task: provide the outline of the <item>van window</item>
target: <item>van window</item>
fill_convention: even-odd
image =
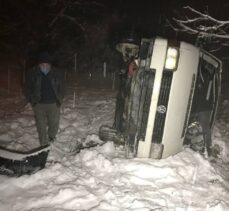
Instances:
[[[218,72],[219,64],[214,60],[210,57],[208,55],[202,54],[199,60],[199,64],[196,82],[195,90],[193,100],[193,104],[192,113],[196,113],[204,111],[210,111],[214,108],[218,98],[218,81],[217,83],[218,77]]]

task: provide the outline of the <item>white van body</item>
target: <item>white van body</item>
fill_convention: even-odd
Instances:
[[[182,151],[186,131],[188,126],[188,120],[190,116],[192,100],[193,100],[196,82],[200,60],[201,58],[211,64],[215,69],[215,76],[213,77],[213,81],[209,81],[209,86],[208,91],[203,98],[209,98],[209,95],[213,95],[214,101],[214,106],[212,109],[212,115],[211,119],[215,117],[215,110],[217,109],[217,105],[220,88],[219,86],[220,82],[221,62],[213,56],[205,52],[194,46],[184,42],[180,42],[177,69],[173,72],[167,105],[164,105],[159,102],[159,98],[160,94],[163,90],[162,84],[163,72],[172,70],[165,70],[165,64],[168,47],[168,40],[160,38],[156,38],[153,42],[153,49],[150,64],[150,70],[155,72],[155,81],[153,85],[153,89],[148,119],[146,132],[144,140],[139,140],[137,153],[137,157],[156,157],[152,152],[155,152],[157,147],[152,141],[153,132],[157,120],[156,114],[163,111],[158,110],[162,107],[166,110],[166,114],[161,143],[163,147],[161,157],[164,158]]]
[[[184,144],[190,144],[196,137],[200,131],[198,126],[202,127],[203,136],[207,135],[209,140],[214,122],[217,109],[220,91],[222,65],[220,61],[212,55],[193,45],[183,42],[171,42],[166,39],[157,37],[150,39],[142,39],[139,49],[138,57],[136,62],[137,68],[132,76],[128,76],[128,73],[124,76],[125,80],[121,85],[117,99],[114,128],[123,136],[128,154],[132,157],[147,158],[165,158],[182,151]],[[130,52],[130,49],[125,49],[126,44],[119,43],[118,47],[124,55],[126,52]],[[136,44],[134,46],[136,51]]]

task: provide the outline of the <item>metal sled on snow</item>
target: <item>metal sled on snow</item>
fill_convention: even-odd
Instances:
[[[47,157],[50,149],[49,145],[44,147],[40,147],[27,152],[21,152],[7,149],[0,147],[0,174],[2,174],[10,176],[20,176],[26,174],[31,174],[36,172],[39,170],[44,168],[46,163]]]

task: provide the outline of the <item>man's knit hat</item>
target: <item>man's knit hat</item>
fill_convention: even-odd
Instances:
[[[51,64],[51,57],[49,53],[47,52],[42,52],[39,57],[38,62],[39,64],[43,63],[47,63]]]

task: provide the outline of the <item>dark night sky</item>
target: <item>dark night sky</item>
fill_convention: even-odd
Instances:
[[[78,2],[86,2],[90,5],[94,1],[102,3],[106,7],[100,7],[88,11],[79,9],[74,11],[69,11],[74,15],[83,23],[87,22],[91,24],[102,21],[109,18],[111,34],[119,33],[125,30],[136,30],[141,36],[148,37],[159,35],[174,38],[175,34],[172,30],[165,27],[165,19],[170,18],[177,14],[181,11],[182,6],[189,5],[198,10],[207,12],[214,17],[225,20],[229,19],[228,11],[229,7],[229,3],[228,0],[175,0],[78,0]],[[0,45],[5,40],[12,43],[17,46],[21,45],[22,47],[18,50],[19,52],[29,45],[33,45],[41,41],[49,29],[46,24],[50,21],[50,16],[56,12],[63,6],[63,2],[67,2],[69,1],[59,0],[60,4],[60,8],[56,7],[50,9],[46,6],[48,2],[53,2],[50,0],[45,1],[37,0],[0,0]],[[76,38],[81,31],[74,26],[70,26],[70,30],[65,29],[66,25],[64,22],[59,21],[56,26],[59,26],[58,30],[59,36],[65,36],[64,38],[60,37],[55,41],[58,45],[60,40],[63,40],[63,45],[71,39],[71,36]],[[11,33],[2,35],[4,28],[10,26]],[[53,34],[56,33],[57,28],[53,28]]]
[[[166,19],[170,19],[172,17],[177,16],[177,14],[181,14],[182,7],[188,5],[200,11],[207,12],[214,17],[224,20],[229,18],[228,12],[229,6],[228,0],[198,0],[200,1],[192,0],[123,0],[105,1],[108,7],[108,11],[107,16],[116,14],[119,18],[119,21],[113,23],[112,27],[114,31],[122,31],[126,29],[135,29],[141,36],[148,37],[159,35],[174,39],[177,34],[172,30],[165,26],[166,24]],[[184,38],[183,35],[179,36],[178,34],[178,39]],[[186,40],[190,42],[192,40]]]
[[[228,19],[228,12],[229,4],[228,0],[198,0],[200,1],[192,0],[108,0],[96,0],[105,5],[101,15],[105,18],[112,18],[111,24],[115,30],[119,30],[123,28],[134,28],[140,31],[145,36],[150,36],[160,34],[163,29],[162,24],[165,24],[165,18],[170,18],[180,11],[183,6],[189,5],[201,11],[208,11],[214,17],[222,19]],[[18,20],[25,18],[26,22],[31,22],[33,26],[33,30],[25,29],[30,33],[37,37],[42,33],[44,29],[43,25],[48,22],[47,12],[51,14],[55,12],[44,7],[44,2],[51,2],[53,1],[23,0],[0,0],[0,20],[8,21],[9,24],[18,19]],[[90,12],[83,14],[81,10],[75,10],[74,13],[77,14],[79,19],[84,19],[84,21],[95,21],[99,18],[96,13],[101,13],[100,8],[96,12],[90,9]],[[15,26],[16,36],[19,36],[20,32],[20,27],[22,27],[21,32],[23,29],[23,25]],[[94,2],[94,0],[77,0],[80,2]],[[59,0],[59,2],[67,2],[69,1]],[[2,25],[0,21],[0,28]],[[7,16],[6,19],[3,15]],[[86,17],[80,17],[81,15]],[[7,6],[11,4],[11,6]]]

